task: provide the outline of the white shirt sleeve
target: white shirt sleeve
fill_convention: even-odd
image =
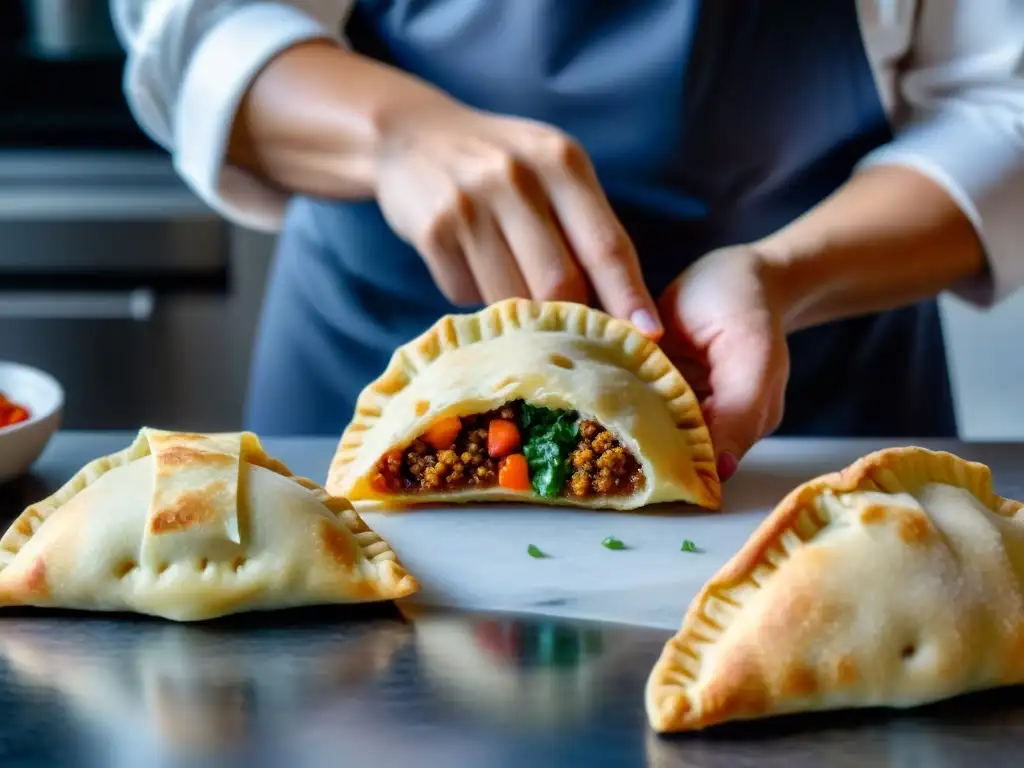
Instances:
[[[896,164],[914,168],[942,186],[971,220],[985,248],[990,274],[986,280],[956,289],[962,296],[980,304],[992,303],[1024,285],[1024,0],[920,0],[907,62],[897,74],[896,134],[893,141],[868,155],[859,165]]]
[[[355,0],[281,0],[270,2],[254,0],[110,0],[115,27],[128,56],[123,88],[134,117],[151,138],[170,152],[178,174],[205,202],[235,223],[265,231],[279,230],[288,195],[242,169],[226,163],[225,157],[230,130],[241,98],[259,71],[280,52],[298,43],[315,39],[332,39],[341,43],[341,30]]]

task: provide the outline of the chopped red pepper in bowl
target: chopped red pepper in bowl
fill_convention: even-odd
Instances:
[[[0,360],[0,485],[23,475],[40,456],[62,420],[64,405],[64,391],[58,381],[48,373],[21,363]]]
[[[12,401],[2,392],[0,392],[0,429],[11,426],[26,421],[30,418],[30,413],[26,407]]]

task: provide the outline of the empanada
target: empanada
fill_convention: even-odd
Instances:
[[[657,502],[682,501],[716,509],[721,499],[711,440],[695,393],[657,345],[626,324],[596,310],[574,303],[506,300],[474,314],[446,316],[419,337],[396,350],[384,374],[360,393],[354,418],[345,431],[332,462],[326,487],[332,493],[356,500],[407,502],[527,500],[551,504],[630,509]]]
[[[252,433],[198,435],[143,429],[129,448],[89,463],[55,494],[23,511],[0,540],[0,605],[26,605],[102,611],[126,610],[178,620],[199,620],[246,610],[282,608],[313,604],[381,601],[405,596],[417,590],[416,580],[401,566],[390,546],[366,526],[346,499],[331,496],[307,479],[293,476],[286,466],[268,456]]]
[[[792,490],[737,554],[704,587],[690,606],[679,632],[667,643],[646,684],[646,709],[653,729],[663,732],[699,729],[721,722],[816,710],[873,706],[904,708],[933,702],[963,693],[1024,682],[1024,504],[994,495],[989,468],[946,453],[911,447],[890,449],[866,456],[844,470],[815,479]]]

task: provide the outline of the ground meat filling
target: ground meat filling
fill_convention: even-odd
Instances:
[[[595,421],[585,420],[580,423],[579,443],[569,456],[573,472],[568,488],[570,494],[579,498],[593,495],[607,495],[630,494],[643,485],[642,470],[633,455],[608,431]]]
[[[516,417],[511,408],[507,407],[498,410],[462,419],[463,426],[452,448],[437,450],[419,438],[406,450],[403,459],[407,489],[431,491],[441,490],[446,487],[455,488],[471,486],[491,486],[497,483],[498,460],[491,458],[487,452],[488,427],[491,420],[497,418],[512,420]]]
[[[522,477],[518,482],[529,482],[519,437],[525,442],[522,401],[515,401],[490,412],[463,417],[453,425],[440,424],[440,432],[428,431],[405,449],[390,452],[380,459],[374,481],[379,490],[387,492],[434,492],[500,485],[517,488],[514,469],[504,466],[520,460]],[[578,422],[576,442],[565,460],[565,484],[558,495],[573,497],[630,494],[642,487],[644,482],[643,472],[635,457],[608,431],[595,421],[585,419]],[[491,426],[496,419],[513,424],[516,429],[510,429],[508,423]],[[496,431],[506,437],[505,443],[495,440]]]

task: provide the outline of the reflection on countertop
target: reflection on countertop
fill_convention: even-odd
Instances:
[[[642,685],[665,639],[665,632],[591,623],[523,619],[510,616],[398,611],[389,604],[255,614],[189,625],[119,615],[100,616],[26,610],[0,613],[0,765],[165,766],[177,765],[394,766],[626,766],[726,768],[822,765],[826,755],[834,766],[900,766],[1019,765],[1019,739],[1024,735],[1024,688],[995,691],[904,713],[865,710],[766,720],[673,737],[656,736],[646,725]]]
[[[491,721],[526,730],[551,730],[585,721],[602,701],[613,695],[617,682],[617,657],[631,648],[614,631],[574,626],[551,621],[527,622],[510,618],[487,618],[460,620],[446,614],[424,614],[413,621],[417,661],[432,692],[447,705],[461,712],[460,716],[479,721]]]
[[[68,710],[99,733],[101,740],[111,743],[142,740],[158,753],[188,757],[233,755],[250,746],[266,723],[278,729],[338,697],[359,697],[359,688],[372,685],[411,638],[410,627],[395,616],[368,622],[308,625],[308,612],[284,612],[278,617],[294,623],[279,627],[265,616],[246,616],[226,624],[186,625],[134,617],[100,618],[47,613],[43,618],[23,613],[0,620],[0,652],[12,676],[7,684],[17,686],[30,701],[43,691],[55,692]]]

